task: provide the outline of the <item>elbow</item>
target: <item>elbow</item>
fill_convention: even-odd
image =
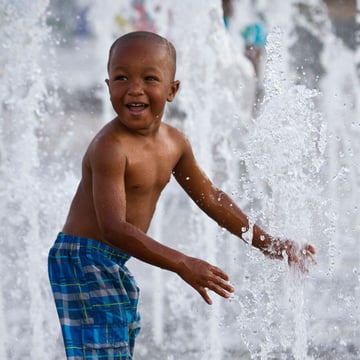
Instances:
[[[100,230],[105,241],[106,242],[123,250],[123,244],[125,239],[129,236],[128,234],[127,223],[123,221],[117,221],[115,222],[111,221],[109,222],[104,222],[100,224]]]

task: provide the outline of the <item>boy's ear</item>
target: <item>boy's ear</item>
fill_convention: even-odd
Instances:
[[[109,79],[105,79],[105,83],[106,83],[108,87],[109,85]]]
[[[167,97],[167,101],[170,102],[172,102],[174,99],[176,94],[179,89],[180,85],[180,81],[179,80],[175,80],[173,81],[172,81],[169,92]]]

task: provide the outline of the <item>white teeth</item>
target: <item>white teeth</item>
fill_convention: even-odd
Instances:
[[[141,107],[145,106],[145,104],[139,103],[130,103],[129,106],[134,107]]]

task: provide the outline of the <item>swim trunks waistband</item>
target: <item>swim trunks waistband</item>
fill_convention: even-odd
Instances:
[[[99,252],[106,256],[123,264],[128,260],[131,256],[116,249],[98,240],[71,235],[59,232],[55,242],[54,247],[59,249],[76,248],[81,251],[84,251],[88,253]]]

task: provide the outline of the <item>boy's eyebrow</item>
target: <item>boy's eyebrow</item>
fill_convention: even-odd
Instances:
[[[142,70],[142,72],[153,72],[160,73],[160,72],[159,68],[150,66],[146,67],[145,66]],[[117,71],[121,70],[126,71],[129,67],[130,66],[120,65],[116,65],[118,66],[114,66],[113,71]]]
[[[156,72],[160,72],[158,68],[150,66],[151,67],[147,67],[143,69],[145,73],[146,72],[149,71]]]

